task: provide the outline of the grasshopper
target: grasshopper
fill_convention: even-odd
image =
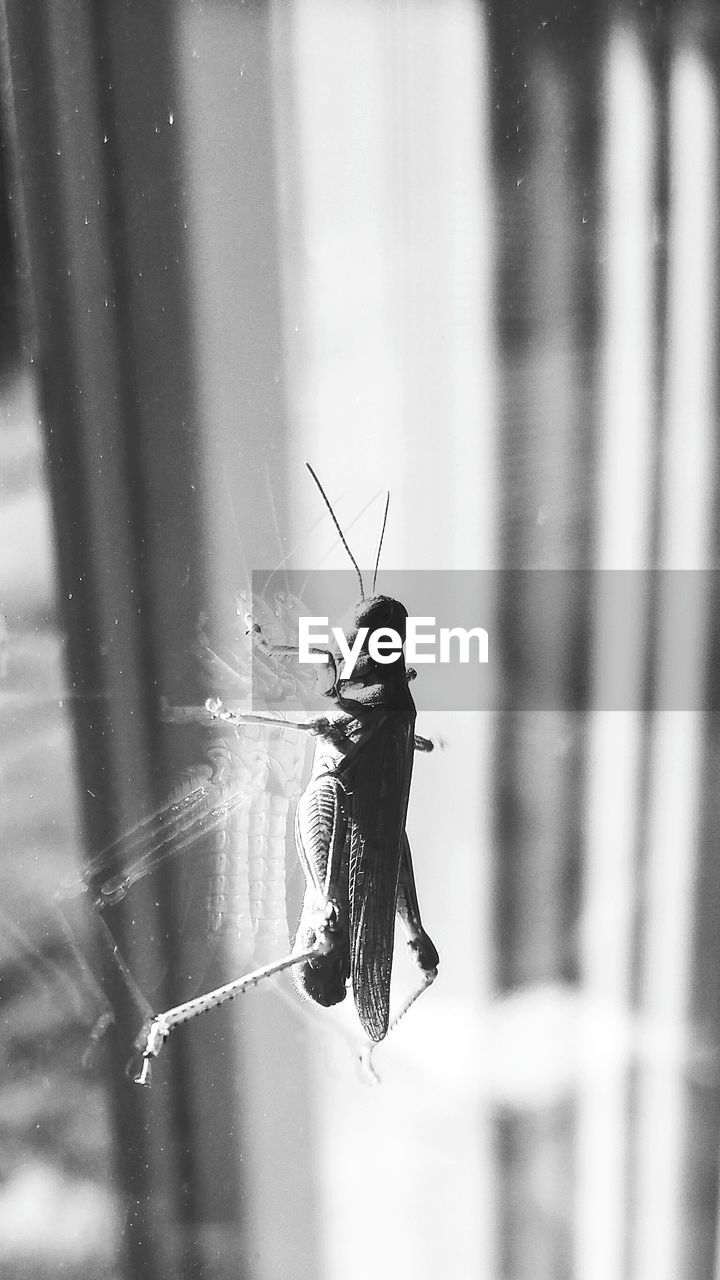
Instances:
[[[405,829],[415,750],[432,751],[433,743],[415,734],[416,709],[409,686],[416,673],[406,667],[401,650],[393,663],[378,664],[368,651],[372,633],[390,628],[405,640],[407,611],[400,602],[383,595],[365,596],[362,576],[323,488],[310,465],[306,464],[326,505],[359,580],[361,597],[347,642],[354,647],[359,632],[367,628],[351,677],[339,679],[337,654],[330,650],[314,650],[325,662],[330,683],[324,694],[330,704],[327,713],[292,726],[318,738],[311,778],[298,803],[295,826],[296,847],[307,885],[295,942],[289,955],[148,1020],[135,1044],[143,1060],[138,1083],[149,1083],[150,1065],[174,1027],[235,997],[275,973],[291,968],[300,993],[326,1008],[344,1000],[350,984],[361,1025],[373,1045],[386,1037],[390,1024],[390,991],[396,914],[404,927],[410,951],[422,974],[422,983],[402,1007],[393,1026],[437,975],[439,954],[422,925],[409,843]],[[210,699],[203,708],[169,711],[168,719],[185,719],[194,714],[239,729],[250,723],[279,723],[273,717],[240,713]],[[267,643],[258,624],[251,624],[255,642],[268,657],[298,653],[289,646]],[[388,508],[386,503],[372,586],[374,592]]]

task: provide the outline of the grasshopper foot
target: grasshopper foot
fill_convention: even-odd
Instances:
[[[164,1014],[155,1016],[150,1022],[145,1024],[136,1041],[136,1048],[141,1058],[140,1069],[133,1074],[134,1083],[149,1087],[151,1083],[151,1075],[152,1059],[158,1056],[163,1045],[169,1034],[171,1028]]]
[[[377,1046],[377,1042],[368,1041],[363,1047],[358,1058],[361,1074],[364,1083],[374,1086],[382,1084],[381,1078],[374,1065],[373,1058],[373,1054]]]

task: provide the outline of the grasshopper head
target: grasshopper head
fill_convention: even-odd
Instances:
[[[395,696],[391,691],[399,686],[403,708],[406,710],[408,678],[403,649],[406,638],[408,612],[401,603],[388,596],[375,596],[360,601],[354,608],[347,622],[342,628],[344,636],[343,657],[352,651],[352,667],[350,671],[343,661],[338,667],[343,694],[374,705],[389,706]]]
[[[356,606],[354,612],[354,633],[362,627],[367,627],[371,633],[380,629],[391,629],[397,632],[404,644],[406,637],[406,621],[409,614],[402,604],[388,596],[380,595],[360,601]]]

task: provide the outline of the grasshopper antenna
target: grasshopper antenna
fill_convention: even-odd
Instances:
[[[361,599],[365,600],[364,586],[360,569],[351,551],[335,514],[328,498],[314,470],[310,464],[306,462],[306,466],[312,477],[326,505],[344,547],[355,570],[359,581],[361,593]]]
[[[374,595],[381,553],[389,508],[390,494],[389,489],[386,494],[386,499],[383,519],[378,546],[375,563],[371,589],[372,595]]]

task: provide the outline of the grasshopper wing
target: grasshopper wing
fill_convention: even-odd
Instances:
[[[398,881],[413,763],[414,716],[383,711],[381,721],[355,760],[351,775],[352,799],[349,870],[351,977],[356,1007],[363,1027],[371,1040],[380,1041],[387,1033]]]

